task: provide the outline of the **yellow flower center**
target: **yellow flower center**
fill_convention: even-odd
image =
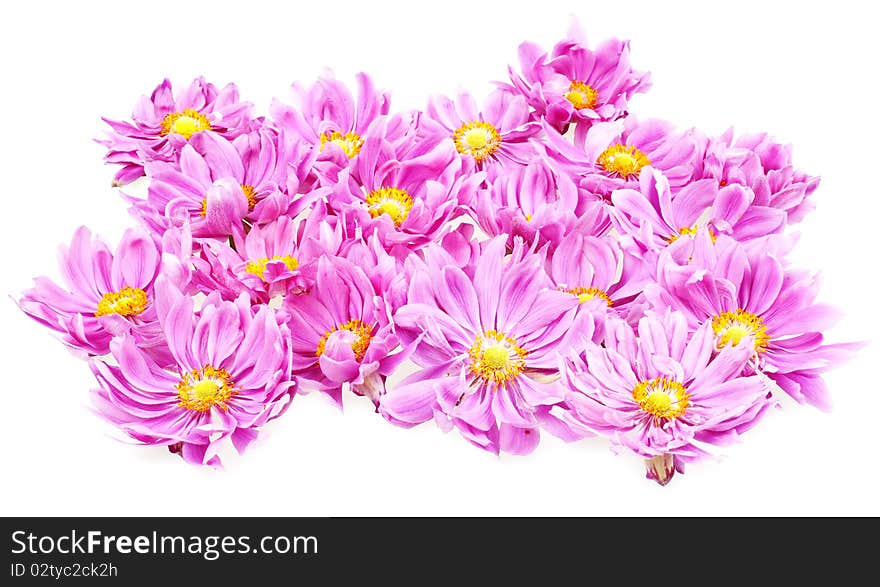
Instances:
[[[684,386],[679,382],[666,377],[657,377],[652,379],[639,382],[632,391],[633,398],[639,405],[641,409],[658,419],[673,419],[682,416],[689,405],[689,397]]]
[[[192,411],[201,412],[209,411],[214,405],[223,410],[228,410],[227,402],[238,392],[228,373],[225,369],[217,369],[209,364],[200,369],[195,369],[182,375],[176,387],[179,400],[178,406]]]
[[[733,311],[726,311],[712,318],[712,327],[715,334],[717,347],[721,348],[730,343],[735,347],[746,336],[753,337],[756,353],[765,352],[770,340],[765,324],[759,316],[741,309]]]
[[[645,154],[633,146],[620,144],[616,144],[608,148],[601,153],[597,160],[597,164],[604,168],[608,173],[617,175],[625,179],[638,175],[643,167],[650,165],[650,161]]]
[[[579,300],[579,303],[584,303],[597,297],[603,299],[610,308],[613,304],[613,302],[606,292],[598,288],[592,287],[587,288],[581,287],[564,290],[568,293],[577,296]]]
[[[299,266],[299,261],[295,257],[289,256],[280,256],[276,255],[269,258],[263,258],[255,261],[251,261],[247,263],[245,270],[247,272],[257,276],[265,280],[264,273],[269,262],[276,261],[282,261],[286,266],[289,271],[295,271]]]
[[[343,134],[337,131],[333,131],[322,134],[320,138],[321,142],[320,150],[322,150],[328,141],[340,147],[349,159],[352,158],[358,154],[364,142],[360,135],[350,132]]]
[[[361,361],[364,357],[372,339],[372,326],[366,324],[360,320],[354,319],[342,325],[327,331],[319,340],[316,350],[316,356],[319,357],[325,352],[326,344],[330,336],[337,330],[347,330],[357,335],[356,339],[351,345],[356,360]]]
[[[482,121],[471,121],[463,125],[454,131],[453,138],[457,151],[462,154],[472,156],[479,163],[497,151],[501,144],[501,137],[495,126],[490,123]]]
[[[591,109],[595,107],[598,99],[598,92],[588,84],[580,81],[573,80],[568,91],[564,94],[564,98],[568,100],[577,109],[581,109],[586,108]]]
[[[485,381],[490,381],[503,385],[520,375],[525,368],[525,358],[528,352],[519,346],[515,339],[495,330],[485,331],[484,336],[477,335],[475,343],[468,352],[471,373]]]
[[[97,306],[97,309],[94,315],[98,317],[111,314],[118,314],[126,317],[139,315],[145,310],[148,304],[147,296],[144,290],[127,286],[116,292],[110,292],[103,295]]]
[[[181,135],[187,140],[194,134],[211,128],[211,124],[208,118],[201,113],[193,109],[189,108],[181,112],[175,112],[167,114],[162,121],[160,135],[163,136],[171,133]]]
[[[367,196],[366,201],[370,214],[374,219],[384,214],[389,215],[394,223],[398,228],[406,219],[413,205],[413,200],[409,194],[405,191],[397,188],[383,187],[373,192]]]
[[[251,212],[256,204],[255,187],[251,185],[242,184],[241,188],[247,199],[248,204],[248,208]],[[207,213],[207,196],[201,202],[200,216],[205,217]]]

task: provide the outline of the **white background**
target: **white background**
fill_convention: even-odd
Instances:
[[[843,306],[847,316],[829,336],[831,340],[871,340],[878,330],[878,169],[880,165],[876,20],[863,2],[599,2],[401,2],[213,2],[4,3],[0,19],[2,219],[0,435],[0,515],[666,515],[880,514],[877,438],[880,413],[877,378],[880,361],[874,344],[827,378],[837,406],[831,415],[787,403],[717,462],[697,464],[664,489],[644,479],[639,458],[613,455],[598,439],[567,445],[548,438],[532,456],[496,458],[429,424],[413,430],[397,429],[372,412],[368,402],[348,401],[344,416],[318,395],[296,398],[289,413],[268,427],[264,439],[223,471],[190,467],[161,448],[132,447],[113,440],[110,429],[88,411],[89,370],[16,309],[8,295],[17,296],[37,274],[57,275],[55,251],[83,223],[114,242],[131,221],[109,182],[115,170],[101,163],[102,148],[90,141],[103,131],[99,116],[127,118],[136,99],[168,75],[178,86],[201,74],[219,85],[233,80],[261,111],[295,79],[310,81],[326,66],[348,81],[360,69],[393,92],[392,108],[421,107],[429,94],[465,88],[484,96],[491,80],[503,79],[520,41],[530,39],[549,47],[565,33],[573,9],[594,43],[610,35],[631,39],[634,66],[652,71],[655,87],[632,102],[633,111],[718,133],[731,124],[743,132],[765,130],[795,145],[796,164],[824,178],[816,197],[819,209],[803,223],[795,261],[825,273],[821,299]]]

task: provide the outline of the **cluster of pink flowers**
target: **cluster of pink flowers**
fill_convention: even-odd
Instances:
[[[675,472],[741,436],[770,408],[790,398],[825,410],[831,405],[821,374],[851,355],[857,344],[826,344],[823,334],[837,314],[816,301],[817,275],[791,266],[786,257],[795,240],[787,229],[811,210],[818,179],[793,167],[790,148],[763,134],[709,136],[629,114],[631,97],[650,88],[649,75],[631,68],[628,42],[612,40],[591,48],[579,33],[572,33],[548,52],[529,42],[519,48],[520,65],[479,104],[470,94],[430,99],[424,111],[396,112],[366,74],[357,75],[354,89],[329,76],[309,85],[293,84],[291,98],[274,100],[266,116],[258,116],[232,84],[220,89],[200,78],[176,92],[167,80],[139,101],[129,121],[107,120],[106,161],[118,168],[114,181],[137,221],[114,250],[82,227],[61,254],[62,284],[41,277],[21,298],[19,307],[87,361],[98,382],[91,395],[97,412],[137,443],[165,446],[191,464],[218,465],[225,450],[245,451],[266,423],[283,415],[296,395],[320,391],[341,406],[347,395],[363,396],[386,421],[406,428],[432,421],[490,453],[529,454],[545,432],[570,442],[595,435],[646,460],[648,477],[665,484]]]

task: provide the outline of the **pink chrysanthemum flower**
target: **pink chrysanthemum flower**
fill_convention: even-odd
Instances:
[[[151,237],[138,229],[127,230],[113,254],[102,240],[94,238],[86,227],[80,227],[74,235],[69,247],[62,247],[59,254],[59,265],[65,286],[60,286],[46,277],[35,278],[35,287],[25,292],[19,303],[22,310],[35,320],[59,334],[61,340],[72,349],[92,355],[104,355],[108,353],[110,340],[116,336],[129,331],[145,349],[155,347],[160,333],[153,301],[153,283],[160,269],[161,253]]]
[[[475,262],[471,276],[456,264],[440,265],[432,260],[444,258],[440,251],[425,264],[412,257],[408,261],[412,274],[407,303],[393,317],[404,345],[415,344],[412,360],[422,368],[385,393],[380,402],[380,411],[393,423],[410,427],[434,418],[445,429],[456,428],[469,442],[488,451],[527,454],[537,446],[541,428],[571,438],[551,410],[563,401],[563,390],[553,378],[558,354],[574,321],[577,299],[555,288],[541,266],[541,256],[517,250],[505,259],[506,236],[492,239]]]
[[[240,454],[256,439],[259,427],[282,414],[287,408],[294,392],[294,382],[290,376],[290,356],[286,328],[278,324],[273,311],[266,306],[252,307],[245,295],[234,301],[221,301],[216,294],[208,297],[199,312],[195,314],[191,297],[169,294],[159,315],[174,363],[166,366],[159,365],[143,352],[132,337],[126,336],[112,341],[111,348],[118,367],[94,360],[89,363],[101,387],[93,391],[93,400],[100,415],[140,443],[167,446],[190,463],[220,466],[220,450],[230,442]]]
[[[209,276],[213,282],[212,287],[224,292],[224,297],[234,297],[246,291],[256,303],[268,303],[272,297],[289,292],[299,292],[308,289],[314,282],[316,261],[321,255],[338,253],[343,241],[341,225],[328,222],[326,208],[323,203],[317,203],[308,217],[299,222],[287,216],[282,216],[269,224],[253,226],[247,234],[237,233],[233,236],[232,245],[219,241],[211,242],[204,247],[204,256],[211,267]]]
[[[467,164],[468,168],[481,167],[496,162],[511,161],[522,165],[534,157],[534,148],[528,140],[540,131],[540,125],[530,121],[530,110],[524,98],[501,87],[489,95],[481,112],[472,96],[466,93],[460,94],[455,102],[445,96],[436,96],[431,99],[422,121],[421,132],[431,141],[451,140],[458,154]]]
[[[224,238],[244,229],[243,221],[247,218],[256,202],[253,191],[234,177],[226,175],[214,178],[205,156],[199,154],[191,144],[186,144],[181,151],[179,171],[173,164],[155,163],[149,166],[150,181],[146,199],[129,196],[124,196],[132,205],[132,211],[146,226],[159,235],[172,226],[179,227],[186,223],[191,224],[192,236],[202,238]]]
[[[736,184],[723,187],[719,190],[715,181],[711,179],[698,180],[688,184],[673,195],[667,178],[656,169],[647,168],[641,172],[639,190],[627,189],[615,190],[611,196],[613,206],[611,214],[616,226],[621,233],[638,241],[645,249],[654,250],[662,249],[682,237],[694,237],[701,227],[707,227],[713,238],[723,233],[741,241],[747,241],[783,231],[785,223],[785,215],[782,211],[766,207],[752,205],[750,198],[751,192]]]
[[[491,236],[506,234],[509,238],[508,246],[512,247],[514,237],[521,237],[526,243],[533,243],[537,237],[539,245],[550,243],[553,247],[568,233],[575,228],[595,234],[600,234],[609,228],[610,222],[605,206],[600,205],[595,198],[581,197],[577,185],[566,173],[554,169],[545,161],[537,159],[525,165],[506,169],[501,174],[496,167],[489,171],[489,188],[479,191],[472,205],[472,215],[482,229]]]
[[[321,151],[320,159],[334,158],[344,162],[355,157],[360,153],[367,130],[376,119],[389,113],[389,94],[377,91],[371,79],[363,72],[356,75],[357,95],[356,99],[345,85],[331,76],[321,78],[309,89],[298,83],[292,85],[293,107],[274,99],[270,109],[271,117],[278,126]]]
[[[627,115],[628,102],[634,93],[647,91],[651,85],[649,74],[635,71],[630,66],[628,41],[613,39],[603,42],[594,50],[589,49],[582,34],[575,30],[564,40],[557,44],[550,55],[534,43],[526,42],[519,46],[520,74],[509,68],[512,85],[525,96],[530,106],[554,128],[564,133],[569,123],[589,124],[605,121],[612,121]]]
[[[131,122],[103,119],[111,128],[108,138],[99,142],[109,148],[105,159],[108,163],[122,166],[115,176],[115,183],[121,186],[144,175],[144,163],[152,161],[175,161],[180,149],[192,137],[204,131],[217,132],[229,140],[249,130],[252,117],[252,105],[239,99],[238,89],[232,83],[220,90],[200,77],[193,81],[187,89],[175,97],[169,80],[164,80],[153,92],[150,97],[143,96],[133,112]]]
[[[390,253],[382,244],[380,240],[375,234],[366,239],[349,238],[342,243],[338,256],[344,257],[360,268],[364,269],[376,292],[382,292],[383,300],[388,311],[392,313],[406,302],[406,292],[408,281],[403,265],[406,258],[414,252],[407,246],[392,247]],[[447,241],[448,233],[441,242]],[[326,246],[327,254],[332,254]]]
[[[722,445],[736,440],[739,434],[751,427],[770,404],[768,380],[760,376],[742,376],[743,369],[751,354],[745,346],[725,346],[718,353],[711,326],[706,324],[690,337],[685,317],[678,312],[642,317],[636,330],[620,319],[609,319],[603,346],[588,342],[582,356],[568,356],[563,363],[563,380],[572,391],[567,398],[571,409],[566,415],[589,431],[607,437],[616,445],[624,447],[647,459],[648,477],[665,484],[676,470],[682,471],[683,463],[707,456],[705,445]]]
[[[577,126],[574,144],[545,124],[547,141],[544,147],[551,158],[581,177],[580,185],[592,193],[607,197],[613,190],[623,188],[637,189],[640,175],[643,169],[650,167],[660,171],[666,176],[674,193],[690,182],[695,171],[701,163],[706,140],[693,130],[684,132],[676,131],[670,123],[654,119],[639,121],[631,116],[615,122],[597,123],[588,128]]]
[[[623,312],[628,304],[641,292],[652,277],[649,271],[649,265],[637,256],[623,250],[613,237],[597,237],[575,231],[564,237],[548,261],[549,275],[558,288],[577,298],[580,304],[599,310],[602,315],[611,307],[616,312]]]
[[[376,291],[365,271],[344,258],[324,256],[317,261],[317,274],[313,288],[303,294],[286,296],[284,303],[291,334],[291,345],[293,353],[293,369],[305,389],[312,388],[325,392],[341,406],[343,390],[348,389],[359,395],[366,395],[376,403],[384,390],[385,379],[406,357],[406,353],[400,351],[398,337],[394,334],[390,318],[391,310],[381,291]]]
[[[348,168],[341,172],[330,199],[330,205],[369,236],[375,232],[386,247],[401,245],[420,247],[432,240],[450,221],[464,213],[460,200],[469,201],[483,179],[483,173],[463,174],[461,161],[450,144],[441,143],[426,151],[397,153],[381,137],[371,136],[366,139],[361,153],[350,175]]]
[[[830,409],[830,399],[821,374],[849,357],[859,344],[824,344],[823,332],[837,320],[838,312],[826,305],[814,303],[819,286],[817,276],[798,270],[788,269],[771,253],[763,249],[749,250],[732,240],[718,241],[716,251],[676,260],[670,251],[662,255],[658,267],[658,284],[645,290],[654,307],[670,307],[683,312],[692,328],[711,327],[717,346],[745,344],[748,348],[752,368],[767,375],[798,402],[811,404],[823,410]]]
[[[746,135],[735,139],[731,128],[720,137],[710,141],[703,165],[703,176],[715,178],[721,186],[739,184],[749,189],[752,194],[750,203],[784,212],[788,224],[800,221],[816,204],[807,199],[818,187],[819,179],[794,168],[791,159],[792,146],[778,144],[766,134]]]
[[[251,223],[269,222],[287,213],[292,199],[284,192],[288,174],[288,163],[279,151],[277,134],[266,128],[240,135],[231,142],[216,133],[203,133],[190,139],[191,144],[201,158],[201,163],[195,157],[189,164],[185,173],[203,185],[209,185],[218,179],[231,178],[239,183],[248,201],[248,212],[246,219]],[[160,175],[169,176],[172,172],[165,167],[158,167]]]

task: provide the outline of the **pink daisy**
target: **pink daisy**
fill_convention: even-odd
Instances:
[[[224,297],[234,297],[246,291],[256,303],[268,303],[273,296],[306,291],[314,282],[317,258],[325,254],[335,255],[341,249],[343,238],[341,224],[328,221],[326,207],[323,203],[317,203],[307,218],[297,221],[288,216],[282,216],[269,224],[253,226],[246,234],[238,233],[232,239],[231,245],[220,241],[209,242],[204,248],[204,257],[210,267],[210,289],[216,289],[224,293]]]
[[[428,150],[424,144],[412,151],[398,152],[385,140],[377,136],[369,136],[365,141],[361,154],[350,173],[348,169],[342,171],[329,199],[331,207],[346,218],[347,223],[359,227],[366,236],[376,233],[385,246],[405,245],[411,247],[422,247],[445,229],[447,223],[465,212],[459,201],[469,201],[483,179],[483,173],[468,175],[462,173],[462,163],[449,143],[441,143]]]
[[[623,120],[593,124],[589,128],[577,126],[574,145],[550,126],[544,124],[548,140],[544,147],[551,158],[581,177],[580,185],[588,191],[607,198],[613,190],[623,188],[637,189],[641,171],[649,167],[661,171],[668,180],[673,192],[688,184],[702,161],[706,140],[694,130],[684,132],[676,131],[670,123],[654,119],[640,121],[631,116]]]
[[[708,456],[705,445],[722,445],[736,440],[739,434],[751,427],[768,406],[770,389],[765,378],[758,376],[742,376],[743,369],[751,354],[745,346],[725,346],[718,353],[711,327],[707,324],[689,337],[686,318],[678,312],[642,317],[636,330],[624,321],[616,318],[609,319],[603,344],[588,343],[582,355],[565,358],[562,379],[571,391],[567,399],[571,409],[566,415],[589,431],[608,438],[613,442],[647,459],[648,477],[665,485],[677,469],[682,472],[684,463]]]
[[[200,157],[188,161],[186,173],[201,184],[208,185],[219,179],[230,178],[238,182],[248,201],[248,212],[246,218],[250,223],[269,222],[288,212],[292,199],[285,192],[289,171],[288,162],[279,148],[277,132],[265,128],[240,135],[231,142],[216,133],[202,133],[192,138],[190,142]],[[155,172],[148,168],[150,175],[158,174],[166,178],[175,172],[164,166],[157,166]]]
[[[581,32],[574,29],[568,38],[556,44],[549,55],[534,43],[526,42],[519,46],[520,74],[510,68],[510,76],[514,87],[525,96],[530,106],[554,128],[563,134],[570,123],[589,124],[605,121],[612,121],[627,115],[629,101],[633,94],[647,91],[650,86],[650,75],[632,69],[629,58],[629,42],[612,39],[606,40],[594,50],[589,49]]]
[[[309,88],[297,82],[292,85],[293,105],[288,105],[276,99],[269,108],[273,122],[280,128],[317,150],[318,161],[330,161],[339,166],[344,166],[359,154],[364,142],[365,134],[373,122],[388,113],[390,103],[388,93],[377,91],[370,77],[361,72],[356,76],[357,88],[357,97],[341,82],[331,76],[323,77]]]
[[[610,195],[613,206],[611,213],[615,225],[621,233],[637,241],[646,250],[660,250],[683,237],[692,238],[701,227],[707,227],[713,239],[721,234],[726,234],[743,242],[783,231],[785,224],[785,213],[773,208],[753,205],[750,191],[736,184],[719,188],[713,179],[696,180],[684,186],[674,195],[666,177],[656,169],[647,168],[640,173],[639,190],[626,188],[616,190]]]
[[[489,95],[481,111],[470,94],[461,93],[455,102],[444,96],[435,96],[430,100],[422,122],[421,132],[432,141],[451,140],[459,156],[465,160],[468,169],[479,168],[498,162],[512,162],[523,165],[534,157],[534,148],[528,140],[539,132],[541,126],[531,121],[529,107],[522,96],[502,88],[494,91]]]
[[[227,175],[214,179],[205,157],[199,154],[190,143],[182,148],[178,169],[173,165],[166,163],[154,163],[149,166],[150,181],[146,199],[123,195],[132,205],[132,211],[146,226],[159,235],[172,226],[179,227],[186,223],[190,224],[193,236],[200,238],[225,238],[244,229],[243,221],[247,218],[256,203],[252,187],[244,185],[235,177]]]
[[[826,305],[814,303],[819,286],[817,276],[804,271],[787,268],[767,249],[749,250],[732,240],[718,241],[714,251],[687,259],[675,259],[669,251],[660,257],[657,286],[646,288],[646,295],[656,307],[671,307],[684,313],[691,329],[711,327],[718,347],[728,344],[748,346],[752,369],[767,375],[798,402],[808,403],[825,410],[830,409],[830,397],[820,374],[849,357],[859,344],[824,344],[823,332],[837,320],[838,312]]]
[[[745,135],[735,139],[731,129],[709,143],[703,166],[703,176],[715,178],[722,187],[729,185],[741,185],[750,191],[750,204],[771,208],[783,212],[788,223],[799,222],[816,204],[807,199],[818,187],[819,179],[793,167],[791,146],[778,144],[766,134]]]
[[[93,237],[87,227],[80,227],[75,233],[69,247],[62,247],[59,253],[59,265],[65,286],[60,286],[46,277],[35,278],[35,287],[23,293],[19,307],[32,318],[57,333],[64,344],[72,349],[92,355],[106,355],[109,351],[109,343],[114,336],[130,332],[142,346],[151,350],[158,344],[156,340],[160,333],[153,301],[153,285],[160,268],[161,252],[150,236],[137,228],[126,231],[114,254],[102,240]]]
[[[473,266],[472,276],[456,264],[439,264],[445,255],[428,256],[426,264],[411,256],[408,303],[397,311],[393,318],[404,346],[416,345],[411,359],[421,368],[381,397],[379,409],[391,422],[408,427],[433,419],[446,429],[454,427],[471,443],[488,451],[527,454],[537,446],[541,427],[569,438],[574,437],[550,411],[564,400],[563,389],[553,380],[558,348],[564,348],[565,338],[574,320],[577,299],[555,288],[541,266],[541,256],[521,252],[521,242],[510,258],[505,258],[506,236],[490,240]]]
[[[115,176],[115,184],[124,185],[144,175],[144,164],[151,161],[175,161],[181,148],[192,137],[204,131],[217,132],[229,140],[250,129],[252,117],[252,105],[239,99],[238,89],[232,83],[220,90],[200,77],[194,80],[187,89],[175,97],[169,80],[165,79],[149,97],[143,96],[133,112],[131,122],[103,119],[111,128],[107,139],[98,141],[109,149],[105,159],[108,163],[122,166]]]
[[[314,286],[307,292],[285,297],[284,304],[290,329],[293,358],[293,369],[306,389],[317,389],[326,393],[341,406],[343,390],[348,389],[359,395],[366,395],[376,403],[383,392],[385,379],[406,358],[407,353],[402,352],[390,320],[391,310],[381,291],[377,291],[365,271],[345,258],[322,256],[317,262],[317,272]]]
[[[89,363],[101,387],[93,391],[93,400],[100,415],[139,443],[167,446],[190,463],[220,466],[220,450],[230,442],[240,454],[256,439],[259,427],[286,411],[294,391],[294,382],[290,376],[290,355],[286,327],[279,325],[272,310],[265,306],[252,307],[245,295],[234,301],[222,301],[216,294],[208,297],[196,314],[191,298],[172,293],[171,287],[164,287],[159,316],[173,361],[171,365],[159,365],[143,352],[132,337],[126,335],[113,341],[110,346],[118,367],[94,360]]]
[[[596,234],[604,232],[610,225],[606,207],[599,204],[595,198],[582,197],[575,182],[565,173],[553,168],[547,161],[537,159],[525,165],[501,170],[495,168],[489,169],[489,188],[479,191],[471,206],[472,215],[482,229],[491,236],[505,234],[509,236],[508,246],[512,247],[513,239],[518,236],[528,243],[538,240],[539,246],[548,243],[553,247],[567,234],[576,228]]]
[[[577,298],[580,303],[594,307],[603,314],[611,307],[617,312],[623,312],[628,304],[641,292],[652,277],[651,273],[652,267],[638,256],[624,251],[613,237],[597,237],[575,231],[564,237],[548,261],[548,273],[558,288]]]

